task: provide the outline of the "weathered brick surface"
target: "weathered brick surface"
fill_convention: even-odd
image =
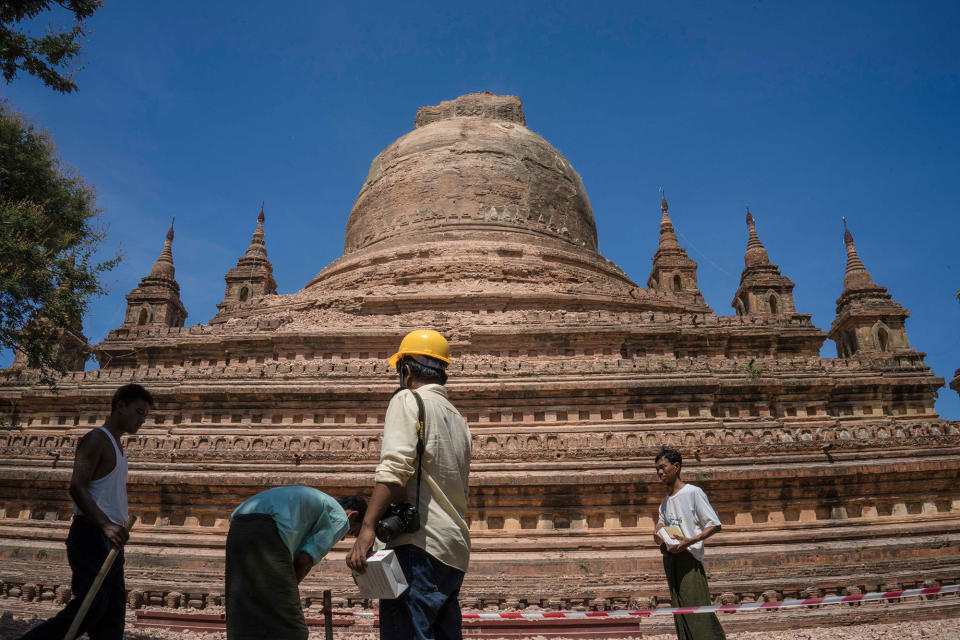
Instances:
[[[476,608],[614,608],[662,605],[666,587],[650,535],[662,491],[651,468],[653,454],[664,443],[683,449],[688,479],[706,488],[724,523],[724,532],[711,540],[707,566],[718,602],[797,597],[804,593],[852,593],[960,581],[960,430],[934,413],[934,397],[943,384],[905,340],[904,309],[870,279],[849,241],[848,275],[833,332],[845,345],[841,359],[819,357],[826,334],[793,307],[792,284],[771,262],[750,221],[744,274],[733,304],[739,315],[718,317],[704,302],[696,283],[696,265],[678,243],[665,200],[661,209],[660,246],[646,289],[598,253],[594,216],[582,184],[569,162],[526,125],[518,98],[475,94],[419,112],[416,128],[376,157],[347,224],[344,253],[295,295],[275,295],[261,219],[246,255],[227,275],[227,291],[215,321],[184,328],[159,313],[141,326],[137,310],[100,345],[100,369],[66,374],[52,390],[23,369],[0,375],[0,403],[23,429],[0,432],[0,581],[6,598],[60,597],[69,580],[63,547],[71,506],[65,491],[77,438],[104,420],[115,387],[136,380],[152,390],[158,405],[138,435],[129,438],[131,511],[139,517],[126,560],[130,606],[207,607],[220,601],[223,545],[229,513],[242,499],[266,487],[300,482],[337,494],[368,490],[378,455],[385,406],[396,382],[385,361],[408,329],[429,325],[451,338],[450,394],[472,427],[474,456],[469,512],[474,551],[463,599]],[[328,586],[349,603],[360,600],[343,564],[344,541],[303,587],[309,599]],[[157,303],[181,317],[169,243],[156,270]],[[130,305],[152,304],[138,293]]]

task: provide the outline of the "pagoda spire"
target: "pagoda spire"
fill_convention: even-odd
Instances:
[[[709,308],[703,299],[698,287],[697,278],[697,265],[680,245],[669,213],[669,206],[661,187],[661,216],[658,248],[654,255],[652,268],[646,285],[653,291],[683,294],[690,300],[690,310],[709,312]]]
[[[852,234],[847,227],[846,218],[843,219],[844,231],[844,242],[847,254],[847,261],[844,279],[844,292],[860,289],[865,289],[876,288],[877,286],[861,260],[857,254]]]
[[[249,300],[276,293],[276,283],[274,279],[272,265],[267,256],[264,227],[265,217],[263,201],[257,217],[257,224],[250,243],[243,256],[238,259],[237,265],[225,274],[226,287],[224,299],[217,305],[218,312],[213,321],[218,322],[225,321],[230,312]]]
[[[49,354],[67,371],[83,371],[90,354],[87,338],[83,333],[82,312],[78,309],[73,309],[57,324],[52,323],[42,307],[36,310],[20,331],[21,340],[30,333],[36,338],[42,337],[48,348],[53,345],[53,352]],[[42,371],[48,367],[40,363],[34,363],[40,366],[31,366],[30,354],[18,346],[14,348],[13,359],[9,369],[14,370],[32,369]],[[57,286],[57,292],[69,295],[69,284],[62,280]],[[77,255],[73,254],[69,256],[71,267],[76,267]],[[67,322],[62,324],[64,318]]]
[[[751,267],[770,264],[770,259],[764,246],[760,240],[756,231],[755,222],[754,218],[748,206],[746,209],[746,223],[749,230],[749,234],[747,248],[745,254],[745,266]]]
[[[668,213],[669,206],[665,196],[664,190],[661,187],[661,207],[662,215],[660,225],[659,247],[661,250],[666,249],[681,249],[675,233],[673,225]]]
[[[886,288],[876,284],[857,253],[853,237],[844,220],[844,243],[847,255],[847,260],[842,293],[837,301],[836,316],[832,324],[829,336],[837,345],[838,357],[844,358],[864,354],[874,357],[893,352],[915,352],[910,348],[905,328],[905,321],[910,312],[893,300]]]
[[[126,295],[127,308],[123,327],[133,326],[156,327],[183,327],[187,314],[179,295],[180,289],[175,277],[175,271],[172,250],[172,245],[174,238],[174,218],[166,234],[165,243],[148,276],[142,278],[138,286]]]
[[[731,304],[739,315],[752,315],[791,316],[796,314],[793,292],[794,284],[790,279],[780,273],[778,265],[771,263],[769,256],[757,233],[755,218],[747,206],[746,221],[748,229],[748,242],[744,257],[745,267],[741,275],[740,284]]]
[[[255,257],[260,256],[266,259],[267,255],[264,239],[265,237],[263,225],[265,220],[264,205],[263,201],[257,218],[257,226],[253,234],[251,242],[246,251],[246,257]]]
[[[167,232],[165,242],[162,250],[151,270],[151,276],[164,277],[172,280],[175,276],[175,271],[172,252],[172,244],[174,237],[174,228],[175,216],[171,221],[171,225]]]

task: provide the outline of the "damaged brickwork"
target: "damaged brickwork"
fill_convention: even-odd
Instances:
[[[650,536],[663,490],[652,469],[653,454],[664,443],[684,450],[686,479],[704,487],[725,526],[712,541],[706,565],[716,601],[733,603],[947,584],[960,582],[960,439],[957,423],[937,417],[933,401],[943,384],[906,340],[906,311],[867,272],[848,233],[846,274],[837,264],[838,314],[828,336],[838,342],[841,358],[820,358],[827,335],[794,307],[793,284],[770,259],[750,213],[745,231],[745,268],[729,315],[716,315],[698,290],[696,269],[674,233],[684,222],[664,201],[649,221],[660,241],[645,288],[597,251],[597,227],[583,183],[569,161],[527,126],[519,98],[478,93],[419,111],[415,128],[376,156],[347,221],[344,253],[295,294],[278,295],[268,255],[269,227],[261,210],[251,244],[227,274],[224,297],[211,321],[187,327],[173,265],[172,228],[154,269],[129,296],[125,321],[98,346],[99,369],[70,372],[51,389],[22,367],[0,373],[0,405],[21,427],[0,432],[0,545],[2,597],[36,601],[63,600],[70,580],[63,545],[72,508],[66,490],[77,437],[105,420],[112,390],[133,380],[149,388],[158,403],[143,428],[128,440],[130,511],[139,518],[125,558],[129,605],[202,609],[222,604],[223,546],[229,514],[243,499],[270,486],[305,483],[335,495],[367,491],[378,456],[385,407],[396,382],[385,361],[409,329],[431,326],[449,337],[453,354],[450,393],[471,426],[474,451],[469,512],[473,553],[461,600],[468,609],[604,609],[657,606],[665,599],[666,585]],[[333,588],[336,607],[363,604],[342,561],[348,543],[342,541],[302,587],[308,601]]]

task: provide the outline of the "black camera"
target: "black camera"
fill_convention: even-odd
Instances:
[[[376,537],[384,543],[388,543],[401,533],[414,533],[420,528],[419,513],[418,508],[408,502],[390,503],[383,517],[376,525]]]

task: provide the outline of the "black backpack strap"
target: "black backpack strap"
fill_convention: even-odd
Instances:
[[[418,407],[418,416],[417,435],[418,439],[417,446],[418,461],[417,468],[417,496],[415,506],[419,511],[420,499],[420,488],[422,465],[422,459],[425,448],[424,437],[425,439],[425,409],[423,401],[419,394],[415,391],[411,390]]]

